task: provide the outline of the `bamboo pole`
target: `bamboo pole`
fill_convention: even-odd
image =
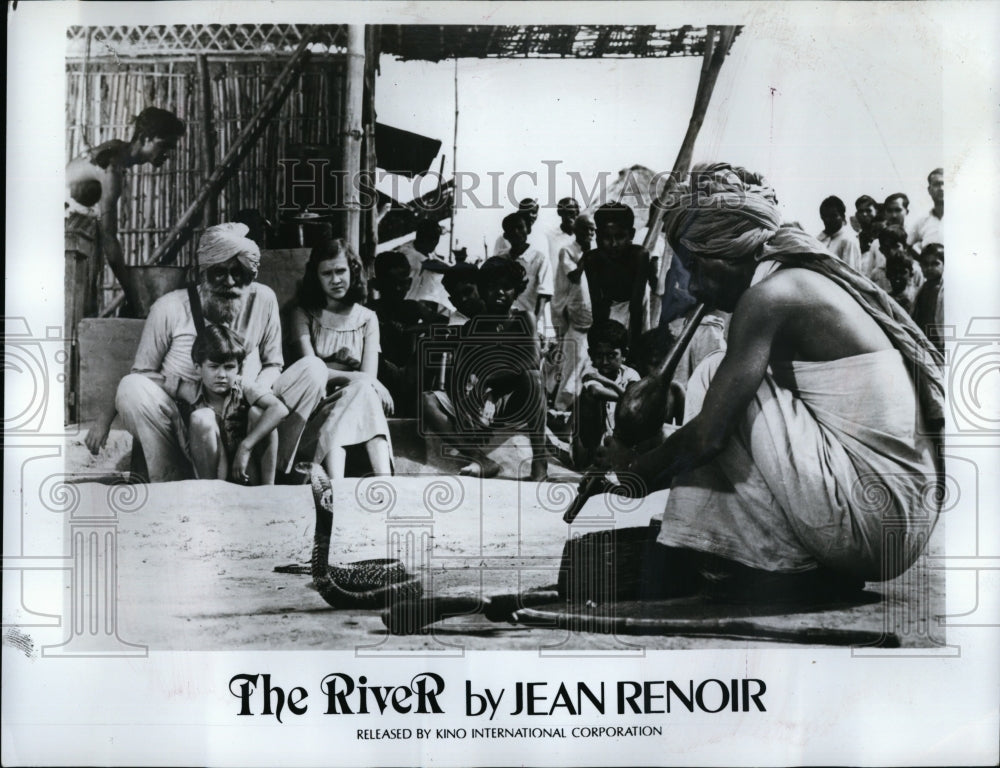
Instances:
[[[343,207],[343,236],[357,253],[360,245],[360,198],[359,179],[361,164],[361,140],[363,136],[361,128],[363,103],[365,52],[365,38],[363,25],[347,25],[347,43],[344,99],[341,128],[341,154],[344,174]]]
[[[709,26],[706,39],[706,44],[699,83],[691,116],[687,130],[676,158],[670,180],[657,198],[652,202],[644,246],[648,252],[652,250],[661,232],[663,216],[666,211],[671,191],[690,167],[694,145],[703,122],[719,73],[736,34],[736,26]],[[719,40],[716,45],[716,34]]]
[[[169,264],[173,262],[180,250],[190,237],[200,218],[201,212],[209,197],[217,194],[236,172],[240,163],[289,94],[309,56],[308,46],[312,37],[311,30],[300,43],[272,85],[264,101],[237,137],[224,158],[204,183],[198,195],[145,263],[146,265]],[[110,316],[123,301],[125,297],[119,297],[102,312],[101,317]]]
[[[210,73],[207,56],[203,54],[199,54],[196,59],[203,122],[202,149],[202,161],[205,172],[211,174],[215,168],[216,148]],[[218,194],[210,196],[206,202],[204,222],[208,227],[218,222]]]

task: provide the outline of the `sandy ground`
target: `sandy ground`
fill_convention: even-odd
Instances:
[[[120,606],[119,637],[157,650],[342,649],[377,652],[399,650],[452,654],[468,649],[540,649],[545,652],[655,648],[738,648],[771,646],[760,639],[677,636],[614,636],[494,623],[477,614],[449,618],[436,624],[428,635],[388,636],[377,610],[332,610],[310,586],[310,576],[275,572],[275,566],[308,563],[316,514],[308,487],[245,488],[219,481],[189,481],[149,486],[146,498],[136,511],[119,517],[117,544]],[[423,581],[425,593],[439,595],[491,595],[554,585],[564,541],[572,534],[613,527],[643,526],[663,508],[664,492],[639,500],[592,499],[571,530],[560,519],[576,488],[573,481],[538,484],[499,479],[484,480],[427,474],[340,481],[335,487],[335,520],[330,562],[334,564],[379,557],[399,558]],[[943,609],[943,572],[927,569],[922,561],[896,581],[867,586],[868,603],[813,612],[763,611],[757,622],[783,630],[830,628],[896,632],[903,645],[931,645],[940,640],[932,617]],[[110,469],[107,456],[80,470],[86,473]],[[929,550],[938,553],[944,530],[937,528]],[[81,446],[69,446],[71,457]]]

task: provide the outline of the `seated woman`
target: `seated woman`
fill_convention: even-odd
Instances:
[[[386,416],[393,413],[393,401],[388,391],[377,379],[379,348],[379,326],[376,314],[362,305],[366,291],[360,259],[344,239],[336,239],[315,247],[310,255],[291,316],[291,348],[296,357],[319,356],[328,366],[328,395],[311,415],[298,452],[323,465],[331,479],[344,478],[346,446],[364,444],[374,473],[383,475],[392,473],[392,455]]]

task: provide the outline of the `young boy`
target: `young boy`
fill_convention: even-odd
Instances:
[[[873,282],[888,293],[909,313],[912,308],[914,299],[923,281],[923,275],[914,265],[912,254],[907,247],[907,233],[901,225],[889,225],[877,236],[881,252],[886,260],[884,266],[876,268],[871,276]]]
[[[494,433],[525,433],[531,441],[532,459],[529,480],[542,482],[548,473],[545,445],[545,402],[540,373],[540,353],[534,315],[515,308],[514,303],[527,281],[522,264],[505,257],[492,257],[478,271],[478,291],[483,303],[483,311],[461,327],[454,349],[454,363],[444,389],[424,391],[423,428],[447,440],[453,449],[469,458],[470,462],[459,471],[461,475],[491,477],[499,473],[500,467],[486,456],[483,446]]]
[[[912,313],[913,319],[931,342],[943,353],[944,347],[942,334],[943,316],[943,281],[944,247],[938,243],[928,243],[921,252],[918,260],[925,280],[916,297]]]
[[[381,348],[377,377],[388,389],[396,405],[396,413],[401,417],[415,416],[417,375],[416,354],[418,340],[432,324],[445,322],[445,316],[432,311],[424,302],[406,298],[412,282],[410,264],[405,254],[397,251],[388,251],[377,255],[374,266],[374,285],[380,297],[369,305],[378,316]]]
[[[197,479],[230,479],[243,484],[274,484],[277,460],[277,433],[275,429],[290,411],[271,391],[241,380],[242,365],[246,355],[246,349],[240,336],[227,327],[210,324],[196,337],[191,354],[201,380],[194,402],[189,405],[188,428],[189,452]],[[263,448],[257,451],[258,462],[250,462],[254,449],[263,442]]]
[[[520,310],[533,316],[536,327],[542,327],[546,306],[553,293],[551,270],[547,249],[543,251],[533,246],[529,240],[529,226],[522,214],[514,213],[505,217],[502,222],[504,236],[510,244],[510,249],[502,257],[519,263],[524,269],[527,283],[516,299],[515,304]]]
[[[560,249],[557,258],[554,294],[551,307],[553,324],[558,341],[556,380],[554,387],[553,406],[558,411],[566,411],[571,408],[580,391],[580,377],[585,366],[586,348],[586,334],[592,324],[592,316],[590,291],[581,264],[583,254],[590,250],[595,230],[593,219],[589,214],[582,214],[573,221],[574,240]]]
[[[594,324],[613,319],[626,327],[629,339],[637,340],[645,330],[645,312],[644,305],[649,274],[649,254],[642,246],[634,244],[634,214],[631,208],[621,203],[609,203],[598,208],[594,215],[596,227],[597,248],[584,255],[583,263],[590,293]]]
[[[615,410],[618,401],[628,387],[641,378],[637,371],[623,364],[628,350],[628,333],[622,324],[613,320],[606,320],[592,325],[587,335],[591,367],[582,375],[582,388],[577,403],[577,432],[573,440],[573,458],[576,468],[583,469],[592,464],[597,450],[607,436],[613,433],[615,424]]]

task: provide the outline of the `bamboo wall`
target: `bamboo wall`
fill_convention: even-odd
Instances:
[[[128,173],[119,206],[119,235],[127,264],[142,264],[194,198],[209,173],[202,159],[206,123],[194,55],[174,58],[92,59],[88,62],[67,60],[66,161],[105,141],[116,138],[130,140],[133,117],[148,105],[172,110],[187,123],[187,131],[170,160],[158,170],[149,165],[135,167]],[[217,200],[219,221],[229,220],[242,208],[257,208],[276,224],[281,191],[278,161],[289,143],[338,144],[345,58],[337,54],[313,55],[290,96]],[[225,156],[246,120],[252,116],[287,59],[283,57],[243,56],[208,56],[216,147],[216,164]],[[109,269],[104,270],[104,306],[120,291]],[[176,263],[190,265],[200,228],[182,251]],[[218,222],[202,221],[202,227]]]

